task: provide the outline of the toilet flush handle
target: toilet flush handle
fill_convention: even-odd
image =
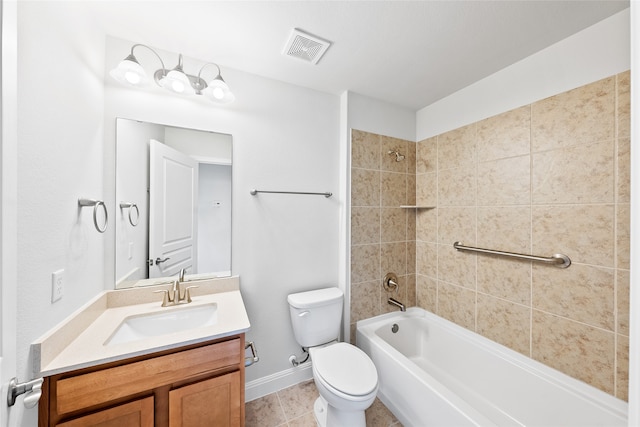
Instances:
[[[303,317],[311,313],[307,310],[306,310],[301,312],[297,315],[300,317]]]

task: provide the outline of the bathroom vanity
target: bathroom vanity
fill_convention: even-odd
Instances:
[[[205,425],[238,426],[244,425],[244,334],[234,336],[197,345],[161,352],[56,375],[45,378],[39,410],[39,426],[61,426],[116,425],[120,427],[147,426],[190,426]]]
[[[222,425],[227,426],[244,426],[245,336],[249,323],[239,289],[233,289],[237,283],[236,277],[199,285],[192,303],[173,307],[160,307],[159,295],[150,288],[108,292],[94,300],[64,323],[32,345],[36,365],[45,379],[39,404],[39,426],[108,426],[129,427]],[[155,327],[145,330],[147,318]],[[137,332],[131,333],[131,324],[137,328]],[[131,323],[141,320],[143,327]],[[170,329],[176,324],[180,326],[174,330]]]

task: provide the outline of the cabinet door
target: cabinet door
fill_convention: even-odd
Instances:
[[[154,400],[152,396],[107,409],[69,421],[57,424],[57,427],[85,427],[89,426],[102,427],[154,427]]]
[[[199,427],[203,426],[222,427],[239,427],[243,425],[241,406],[241,394],[240,371],[231,373],[171,390],[169,394],[169,411],[170,427]]]

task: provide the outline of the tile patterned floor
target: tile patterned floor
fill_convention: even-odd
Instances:
[[[317,427],[313,413],[313,405],[319,394],[312,379],[271,394],[246,403],[245,411],[246,415],[245,420],[246,427]],[[365,412],[367,427],[402,427],[402,425],[383,404],[377,398],[374,404]]]

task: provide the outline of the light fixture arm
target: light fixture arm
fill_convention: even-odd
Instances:
[[[134,49],[139,46],[144,47],[151,51],[158,59],[160,61],[163,72],[163,75],[166,74],[166,67],[163,61],[159,55],[155,50],[148,46],[143,44],[134,44],[131,49],[131,53],[130,56],[134,56]]]
[[[217,69],[217,76],[221,76],[221,72],[220,68],[217,64],[213,63],[207,63],[203,65],[197,75],[198,79],[201,79],[201,74],[204,69],[209,65],[212,65],[216,67]]]

